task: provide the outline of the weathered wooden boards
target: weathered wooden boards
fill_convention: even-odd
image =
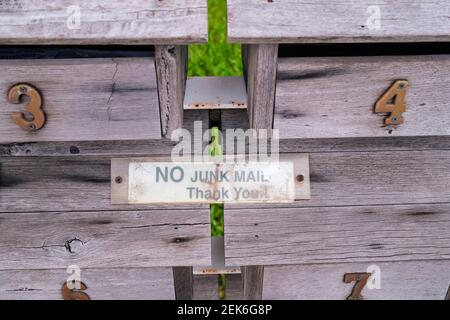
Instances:
[[[163,137],[170,137],[173,131],[182,127],[183,123],[183,103],[187,77],[188,51],[187,46],[155,46],[156,71],[159,97],[161,124],[161,133]]]
[[[161,138],[161,128],[159,117],[158,97],[154,57],[142,58],[79,59],[33,60],[0,60],[1,75],[0,80],[0,143],[50,141],[116,140],[145,139],[154,139]],[[37,132],[25,132],[11,120],[11,113],[16,112],[24,112],[26,104],[13,104],[7,101],[7,92],[15,83],[30,83],[40,91],[44,101],[43,109],[47,118],[45,126]]]
[[[205,265],[210,265],[210,240],[209,213],[206,207],[204,210],[154,210],[148,211],[56,212],[0,213],[1,246],[0,253],[1,259],[0,270],[66,268],[70,265],[77,265],[81,268],[102,268],[139,267]]]
[[[20,0],[16,1],[0,1],[0,43],[7,44],[153,44],[182,44],[207,42],[207,0],[187,0],[183,1],[171,0],[135,0],[131,2],[115,0],[87,0],[77,1],[67,0],[55,2],[47,0]]]
[[[272,266],[264,268],[264,287],[262,297],[264,299],[323,299],[344,300],[351,295],[355,282],[349,283],[344,283],[343,278],[346,273],[360,272],[365,273],[368,267],[376,265],[379,269],[379,287],[365,287],[361,293],[364,300],[444,300],[450,283],[450,264],[448,260],[434,261],[429,261],[409,261],[400,263],[396,262],[383,262],[374,264],[368,263],[327,264],[329,265]]]
[[[127,140],[86,141],[37,142],[0,144],[0,156],[43,157],[53,157],[68,156],[72,158],[90,156],[109,156],[113,157],[124,156],[131,156],[167,155],[171,153],[173,148],[179,141],[171,141],[169,135],[163,139]],[[196,122],[201,125],[203,131],[208,130],[209,115],[207,110],[187,110],[183,112],[183,128],[193,133]],[[195,150],[195,144],[202,145],[202,150],[206,148],[207,142],[203,141],[201,136],[196,136],[191,141],[191,150]]]
[[[172,268],[105,268],[103,269],[86,269],[81,272],[82,281],[88,287],[83,292],[92,300],[171,300],[176,298],[174,277]],[[53,269],[49,270],[13,270],[0,272],[0,300],[58,300],[63,299],[61,289],[69,274],[63,269]],[[212,276],[193,276],[193,296],[189,299],[202,300],[218,300],[218,275]],[[232,301],[242,297],[240,287],[241,282],[240,275],[234,275],[227,280],[227,298]],[[186,291],[191,293],[191,288]]]
[[[243,291],[247,299],[345,299],[351,294],[354,284],[343,283],[345,273],[367,273],[370,267],[379,270],[380,287],[375,289],[366,287],[363,291],[363,299],[444,299],[450,282],[449,222],[450,206],[446,204],[358,206],[304,208],[284,208],[276,207],[260,209],[251,208],[231,210],[228,207],[225,219],[226,232],[225,239],[227,265],[250,265],[243,268],[248,273],[243,273],[244,281],[249,288]]]
[[[210,220],[209,206],[146,206],[136,207],[110,205],[110,160],[112,155],[168,155],[175,144],[167,139],[141,141],[99,141],[16,143],[1,145],[0,170],[0,237],[2,256],[0,266],[0,297],[7,299],[62,299],[61,289],[69,275],[65,270],[72,265],[80,266],[82,281],[89,287],[85,292],[92,299],[193,299],[198,292],[190,265],[209,265],[211,261]],[[193,120],[199,120],[205,131],[208,118],[207,112],[185,112],[186,129],[193,131]],[[7,190],[14,185],[25,187],[16,196]],[[27,169],[16,171],[19,159],[25,161]],[[210,291],[218,288],[208,283]]]
[[[445,1],[420,2],[407,0],[374,2],[366,1],[279,1],[229,0],[228,5],[228,36],[231,41],[245,44],[243,53],[248,95],[248,123],[239,110],[222,111],[222,129],[235,128],[278,129],[281,137],[280,150],[293,156],[300,152],[308,152],[310,158],[311,200],[279,205],[227,205],[225,217],[225,253],[226,265],[242,265],[243,294],[246,299],[345,299],[355,292],[355,283],[344,283],[344,275],[369,272],[367,267],[374,266],[381,271],[381,287],[373,290],[366,286],[361,294],[368,299],[444,299],[450,283],[450,276],[438,276],[450,273],[449,229],[450,201],[449,107],[450,65],[448,46],[439,44],[450,41],[450,5]],[[400,79],[404,85],[393,89],[392,101],[386,98],[389,109],[395,104],[395,113],[402,112],[401,98],[407,87],[405,120],[401,125],[385,126],[388,114],[374,113],[377,102]],[[401,43],[409,43],[404,49]]]
[[[88,288],[82,292],[88,295],[91,300],[149,300],[153,299],[160,300],[170,300],[175,299],[174,280],[172,274],[172,268],[110,268],[106,267],[98,269],[83,269],[81,272],[81,279]],[[0,271],[0,299],[5,300],[58,300],[63,299],[61,288],[70,275],[63,269],[52,269],[48,270],[6,270]]]
[[[424,56],[396,56],[308,58],[280,58],[278,62],[277,87],[276,95],[274,128],[279,129],[281,138],[337,138],[391,136],[441,136],[450,134],[450,89],[450,55],[426,55]],[[407,111],[403,114],[404,124],[397,126],[385,126],[384,121],[386,115],[374,113],[375,102],[397,79],[408,79],[410,86],[406,99]]]
[[[228,0],[228,32],[230,41],[245,43],[301,43],[324,42],[376,42],[439,41],[450,41],[450,4],[445,0],[439,0],[424,2],[407,0],[374,2],[369,0],[357,1],[338,0],[331,2],[325,0],[305,1],[294,1],[282,0],[270,1],[248,0]]]
[[[450,212],[450,177],[446,173],[450,171],[449,136],[351,138],[327,139],[285,139],[280,141],[281,150],[288,153],[309,152],[311,171],[311,200],[279,205],[227,205],[225,219],[225,251],[226,265],[243,265],[243,294],[248,299],[345,299],[351,294],[354,283],[346,284],[343,280],[345,273],[365,272],[373,264],[381,269],[381,289],[364,288],[362,294],[365,299],[443,299],[450,284],[450,278],[437,275],[450,273],[449,230],[448,219]],[[240,110],[227,110],[222,112],[222,128],[248,128]]]
[[[71,265],[82,269],[82,280],[88,287],[85,293],[92,299],[193,299],[195,293],[192,265],[209,265],[211,261],[209,206],[167,207],[163,206],[119,207],[110,205],[110,158],[114,155],[168,155],[176,143],[169,140],[172,132],[183,126],[183,119],[190,116],[182,111],[187,69],[187,44],[207,41],[207,0],[121,1],[32,1],[26,0],[0,1],[0,43],[4,45],[147,45],[136,49],[137,53],[122,48],[62,47],[47,48],[48,52],[41,47],[0,49],[0,210],[0,299],[62,299],[61,289],[68,277],[65,271]],[[33,125],[18,127],[11,118],[12,112],[24,112],[27,100],[23,98],[23,104],[14,104],[6,100],[10,87],[17,86],[24,93],[24,87],[17,84],[26,84],[36,88],[42,96],[46,122],[43,128],[36,132],[26,132]],[[198,112],[188,120],[200,120],[205,131],[209,120],[206,112]],[[22,156],[28,168],[16,173],[15,156]],[[7,190],[14,185],[26,187],[15,196]],[[191,130],[193,123],[183,127]],[[151,53],[142,54],[143,48]]]
[[[258,129],[268,129],[272,128],[274,114],[274,110],[276,82],[278,51],[278,45],[270,45],[259,44],[243,46],[243,57],[247,82],[248,104],[248,115],[251,128]]]
[[[303,208],[284,208],[280,207],[259,209],[256,213],[254,209],[227,210],[225,220],[227,231],[225,236],[226,262],[230,265],[241,265],[308,264],[367,262],[386,262],[420,260],[447,260],[450,269],[450,251],[448,247],[450,235],[448,231],[450,210],[449,204],[401,205],[359,206]]]

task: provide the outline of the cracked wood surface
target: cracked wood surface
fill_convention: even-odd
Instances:
[[[51,141],[121,140],[160,139],[161,130],[154,58],[150,57],[130,58],[33,60],[0,60],[0,66],[3,75],[0,79],[0,143]],[[47,116],[47,122],[40,131],[33,133],[24,131],[11,120],[11,113],[25,110],[25,104],[12,104],[7,101],[7,93],[10,87],[18,83],[29,83],[37,87],[44,99],[43,109]]]
[[[365,262],[369,263],[418,260],[445,260],[450,272],[450,204],[444,204],[358,206],[303,208],[267,208],[227,209],[225,217],[225,257],[227,265],[263,265],[348,263]],[[350,273],[361,270],[349,270]]]
[[[356,1],[340,0],[331,1],[321,0],[308,1],[300,0],[277,0],[273,1],[249,0],[228,0],[228,37],[231,42],[252,43],[284,43],[343,42],[389,42],[430,41],[450,41],[450,3],[446,0],[422,1],[403,0],[393,1],[380,1],[360,0]]]
[[[81,268],[120,268],[203,265],[211,265],[211,248],[209,210],[205,208],[204,210],[153,210],[149,211],[51,212],[23,213],[0,213],[0,270],[47,269],[66,268],[70,265],[77,265]]]
[[[66,0],[56,2],[51,0],[17,0],[15,1],[0,1],[0,42],[4,44],[146,44],[178,44],[201,43],[206,42],[208,31],[207,0],[135,0],[131,1],[105,0],[82,0],[78,1]]]

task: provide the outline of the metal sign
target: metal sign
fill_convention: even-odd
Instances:
[[[309,165],[307,156],[298,156],[294,161],[260,162],[173,162],[149,158],[137,159],[112,159],[112,204],[195,203],[267,203],[290,202],[297,200],[310,198],[309,181]]]

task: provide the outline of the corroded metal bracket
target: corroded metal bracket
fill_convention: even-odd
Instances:
[[[363,299],[362,292],[372,274],[370,273],[346,273],[343,280],[346,283],[350,283],[355,282],[355,284],[350,295],[350,296],[347,297],[347,300],[361,300]]]
[[[406,80],[396,80],[392,86],[385,92],[377,102],[375,106],[375,113],[391,113],[385,120],[385,125],[401,125],[404,121],[402,113],[406,112],[406,105],[405,100],[409,87],[409,82]]]
[[[12,118],[15,123],[24,130],[32,132],[40,130],[44,126],[46,122],[46,116],[42,108],[43,100],[41,95],[39,91],[34,87],[28,84],[18,84],[9,89],[7,98],[10,103],[19,104],[23,95],[28,96],[30,100],[26,107],[25,113],[20,112],[16,112],[12,113]]]
[[[87,290],[87,286],[82,282],[78,282],[77,284],[79,285],[79,289],[70,289],[65,282],[61,290],[61,293],[64,300],[90,300],[90,297],[86,293],[81,291]]]

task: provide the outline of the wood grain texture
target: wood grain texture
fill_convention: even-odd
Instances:
[[[450,150],[425,150],[424,151],[336,152],[322,152],[310,154],[310,175],[312,199],[308,201],[301,201],[291,204],[270,205],[273,207],[304,207],[327,206],[439,203],[446,202],[450,199]],[[24,158],[2,157],[0,161],[0,212],[57,211],[79,210],[83,211],[100,210],[132,210],[156,208],[163,208],[166,206],[110,206],[110,158],[80,157],[75,159],[67,158]],[[181,206],[177,208],[207,208],[203,205]],[[242,207],[243,205],[231,204],[226,207]],[[262,203],[251,207],[268,207]]]
[[[380,262],[417,260],[450,259],[449,235],[450,219],[450,204],[437,204],[435,205],[361,206],[304,208],[278,208],[226,210],[225,221],[225,256],[227,265],[325,264],[329,263]]]
[[[173,267],[173,275],[175,290],[175,296],[177,300],[193,300],[194,292],[194,284],[193,267]]]
[[[282,207],[316,207],[331,206],[408,204],[445,203],[450,200],[450,152],[442,150],[432,151],[409,151],[393,152],[389,151],[377,152],[328,152],[310,154],[310,166],[311,200],[307,201],[299,201],[290,204],[245,206],[237,204],[226,205],[228,208],[251,207],[277,208]]]
[[[243,296],[244,300],[262,300],[263,285],[264,271],[264,266],[241,266],[241,271],[243,286]]]
[[[450,4],[445,0],[439,0],[424,2],[407,0],[374,2],[367,0],[352,1],[338,0],[331,3],[325,0],[305,1],[278,0],[274,1],[244,0],[228,0],[228,37],[231,42],[252,43],[302,43],[325,42],[398,42],[421,41],[448,41],[450,37]],[[371,17],[376,17],[380,24],[378,29]],[[379,19],[374,13],[374,4],[379,10]]]
[[[243,288],[242,275],[240,274],[229,274],[231,275],[226,275],[226,300],[243,300],[244,298]]]
[[[278,45],[267,45],[248,45],[244,50],[244,55],[245,65],[247,69],[245,73],[247,81],[248,104],[247,107],[249,118],[250,127],[256,129],[272,129],[273,125],[274,109],[276,86],[277,63],[278,55]]]
[[[284,139],[279,141],[280,153],[306,153],[329,152],[342,152],[357,151],[361,152],[386,151],[406,151],[410,150],[414,151],[425,150],[450,150],[450,136],[426,136],[414,137],[410,136],[406,137],[400,137],[390,135],[389,137],[355,138],[340,138],[306,139],[299,138],[297,139]],[[226,130],[242,129],[247,130],[249,127],[248,118],[245,111],[241,110],[221,110],[221,126],[224,137],[224,142],[226,142]],[[225,144],[224,151],[227,152]],[[2,150],[0,145],[0,155]]]
[[[194,288],[194,300],[219,300],[219,280],[218,275],[195,275],[193,284]]]
[[[88,294],[91,300],[171,300],[175,299],[174,284],[172,273],[172,268],[102,268],[98,269],[81,269],[81,279],[87,286],[86,294]],[[62,299],[61,288],[70,275],[63,269],[49,269],[45,270],[4,270],[0,271],[0,300],[58,300]]]
[[[450,281],[450,260],[438,260],[436,261],[412,261],[391,263],[386,261],[373,264],[365,263],[351,263],[345,264],[272,266],[265,268],[263,299],[312,300],[324,299],[345,300],[351,293],[355,283],[347,284],[343,282],[344,273],[365,272],[370,265],[377,265],[380,269],[380,289],[365,287],[362,292],[363,300],[444,300]]]
[[[154,58],[113,58],[108,59],[9,60],[0,60],[0,66],[2,73],[0,80],[0,143],[50,141],[122,140],[143,139],[161,139],[161,130]],[[40,91],[44,101],[43,109],[47,116],[47,123],[39,132],[27,132],[18,127],[11,118],[11,113],[25,110],[25,104],[18,105],[7,102],[7,93],[10,87],[18,83],[30,83]]]
[[[7,157],[0,160],[0,212],[30,212],[53,211],[91,211],[108,210],[112,211],[121,210],[141,210],[170,208],[175,209],[187,209],[192,208],[209,211],[209,206],[205,205],[142,205],[138,206],[122,205],[111,205],[110,190],[111,181],[110,172],[111,162],[110,157],[96,158],[79,158],[75,159],[54,157],[50,158],[11,158]]]
[[[409,136],[427,136],[450,135],[450,114],[448,113],[450,97],[450,90],[444,89],[450,87],[450,55],[433,55],[431,56],[398,56],[319,58],[280,58],[279,63],[274,128],[279,129],[281,139],[306,138],[331,138]],[[397,79],[405,79],[409,81],[410,87],[406,99],[407,111],[403,114],[405,122],[398,126],[384,126],[386,115],[374,113],[375,103]]]
[[[57,157],[64,156],[73,157],[96,156],[109,156],[113,157],[122,156],[156,156],[170,155],[174,146],[178,143],[166,138],[161,139],[131,140],[89,141],[55,142],[7,143],[9,144],[0,144],[0,157]],[[209,127],[209,115],[207,110],[185,110],[183,118],[183,128],[192,133],[194,132],[194,122],[200,122],[204,133]],[[197,138],[191,140],[192,152],[196,151],[194,147],[196,142],[202,146],[201,150],[207,147],[208,141],[201,141]]]
[[[0,213],[0,270],[67,268],[70,265],[78,265],[81,269],[88,268],[154,267],[165,266],[211,265],[210,221],[208,210],[154,210],[152,211],[51,212],[29,213]]]
[[[4,44],[177,44],[202,43],[207,41],[207,2],[203,0],[187,0],[183,1],[173,0],[136,0],[130,1],[106,0],[82,0],[78,1],[68,0],[55,2],[50,0],[19,0],[14,2],[8,1],[0,2],[0,42]],[[79,24],[74,16],[78,7],[80,15]]]
[[[187,75],[188,50],[187,46],[155,46],[155,62],[157,75],[158,89],[160,106],[162,137],[170,137],[173,131],[183,126],[183,101],[185,92]]]

